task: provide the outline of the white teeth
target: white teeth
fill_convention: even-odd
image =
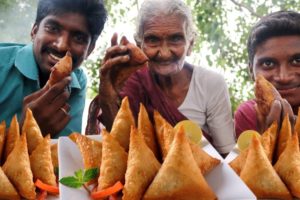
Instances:
[[[49,54],[53,59],[57,60],[57,61],[61,59],[61,58],[56,56],[53,54]]]

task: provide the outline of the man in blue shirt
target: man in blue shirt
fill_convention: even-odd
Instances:
[[[21,121],[28,106],[31,109],[44,135],[50,133],[53,138],[63,135],[67,135],[74,131],[81,132],[82,113],[84,108],[86,91],[86,76],[80,66],[84,59],[86,59],[94,49],[96,41],[103,29],[107,16],[102,0],[39,0],[36,19],[31,32],[32,44],[27,45],[6,43],[0,44],[0,121],[5,120],[8,125],[13,117],[16,113]],[[73,66],[73,70],[70,76],[55,84],[50,88],[46,83],[49,77],[52,67],[65,55],[68,50],[72,54]]]

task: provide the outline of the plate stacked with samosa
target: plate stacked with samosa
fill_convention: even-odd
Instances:
[[[183,128],[176,132],[172,126],[156,111],[154,115],[154,126],[150,121],[144,105],[140,105],[140,110],[138,118],[137,127],[130,109],[128,99],[124,98],[118,113],[115,119],[110,134],[104,128],[101,133],[102,141],[96,141],[90,138],[74,133],[70,137],[76,144],[70,141],[69,138],[63,137],[59,139],[60,178],[72,175],[79,168],[86,168],[100,167],[100,173],[94,190],[90,197],[84,189],[77,190],[60,184],[61,197],[66,197],[71,195],[73,199],[106,198],[115,196],[118,192],[119,198],[133,200],[148,199],[223,199],[219,195],[227,192],[227,195],[232,195],[231,190],[236,187],[246,194],[239,197],[253,199],[254,197],[252,194],[236,175],[222,159],[210,144],[206,140],[206,145],[202,148],[191,141],[187,138]],[[223,175],[223,170],[228,172],[229,176]],[[86,163],[93,163],[91,160],[95,161],[93,165],[89,165]],[[208,154],[204,149],[210,149]],[[70,158],[78,156],[76,160]],[[219,177],[213,176],[214,172]],[[93,152],[95,148],[97,153]],[[80,140],[77,138],[85,138]],[[86,140],[90,142],[82,142]]]
[[[28,199],[36,199],[39,195],[47,196],[47,191],[53,194],[58,195],[58,190],[51,154],[51,140],[49,135],[43,137],[38,125],[34,118],[30,109],[28,107],[25,118],[20,134],[19,124],[16,116],[14,116],[6,134],[6,125],[4,121],[0,125],[0,159],[1,163],[0,172],[0,199],[19,199],[23,198]],[[54,153],[57,149],[53,149]]]

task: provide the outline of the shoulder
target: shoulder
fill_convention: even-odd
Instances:
[[[19,50],[25,46],[26,45],[21,44],[9,43],[0,43],[0,57],[1,57],[0,61],[0,65],[1,67],[6,66],[11,66],[14,62],[17,54]]]
[[[199,66],[195,66],[194,69],[194,78],[199,84],[204,85],[205,85],[210,88],[213,87],[222,85],[226,85],[225,79],[224,79],[223,75],[218,72]]]
[[[85,86],[87,82],[87,76],[84,70],[80,67],[76,69],[73,71],[73,72],[77,79],[80,85],[81,86]]]

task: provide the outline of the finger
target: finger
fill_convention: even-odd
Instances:
[[[71,81],[71,77],[69,76],[56,83],[46,92],[48,93],[43,94],[41,97],[41,101],[45,101],[49,103],[50,104],[61,94],[65,92],[65,88],[69,85]],[[60,108],[62,106],[61,104]]]
[[[37,91],[29,95],[24,98],[24,104],[28,104],[28,103],[37,99],[43,95],[43,94],[49,90],[49,88],[46,84],[44,87]]]
[[[292,127],[294,127],[295,121],[295,119],[293,111],[291,106],[286,99],[282,99],[281,101],[282,107],[282,120],[287,114],[289,117],[289,119]]]
[[[64,109],[59,108],[56,112],[55,117],[53,117],[50,119],[48,125],[52,128],[48,131],[46,131],[51,133],[51,135],[56,134],[63,130],[69,122],[71,120],[71,116],[65,111],[62,110]]]
[[[117,45],[118,34],[116,33],[114,33],[111,39],[111,46]]]
[[[282,106],[280,101],[276,100],[274,100],[271,106],[270,111],[267,117],[266,118],[266,125],[265,123],[266,127],[265,126],[266,130],[274,121],[278,121],[276,122],[279,123],[281,118]]]
[[[65,109],[64,106],[68,100],[70,96],[70,93],[68,91],[64,91],[64,92],[58,95],[52,102],[50,106],[54,108],[52,109],[63,108]]]
[[[65,103],[62,108],[68,112],[70,111],[71,107],[68,103]]]
[[[257,104],[255,104],[254,107],[256,111],[257,121],[258,130],[261,134],[264,130],[265,128],[265,123],[264,118],[258,108]]]
[[[122,56],[118,56],[114,58],[108,59],[102,66],[100,70],[100,74],[101,76],[105,76],[114,66],[120,65],[128,62],[130,59],[129,55],[126,55]]]
[[[128,48],[126,46],[122,45],[114,45],[116,46],[109,47],[106,51],[105,56],[103,60],[104,64],[108,59],[118,56],[123,55],[128,52]]]

